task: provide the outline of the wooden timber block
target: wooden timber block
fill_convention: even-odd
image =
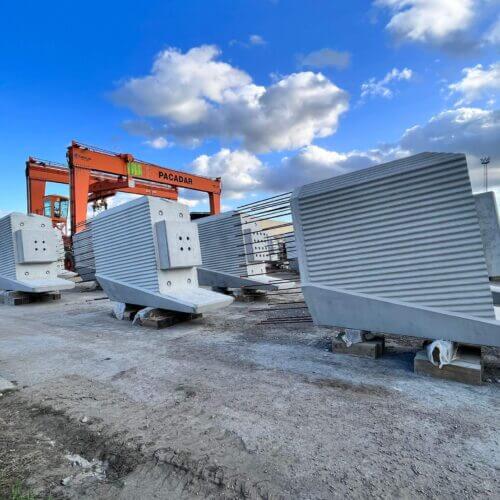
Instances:
[[[233,294],[235,301],[240,302],[247,303],[257,301],[262,301],[266,299],[266,292],[259,291],[247,290],[243,289],[240,291],[233,290]]]
[[[151,328],[158,329],[166,328],[182,322],[190,321],[194,319],[201,318],[203,314],[195,314],[175,312],[165,312],[160,315],[151,317],[140,320],[140,325]]]
[[[14,306],[23,305],[40,302],[49,302],[61,299],[61,293],[56,291],[55,292],[35,293],[16,292],[12,291],[8,291],[0,294],[0,303],[7,305]]]
[[[185,313],[160,309],[149,309],[143,317],[137,316],[140,311],[145,309],[144,307],[130,304],[126,304],[125,310],[123,312],[122,320],[131,321],[140,326],[157,329],[167,328],[179,323],[193,320],[202,317],[202,314],[197,314]]]
[[[341,339],[333,339],[331,349],[333,353],[341,354],[345,354],[353,356],[375,359],[383,355],[385,343],[384,337],[377,337],[374,339],[353,344],[348,347]]]
[[[417,353],[414,359],[414,370],[415,374],[459,382],[472,385],[482,385],[482,370],[481,353],[480,348],[460,346],[457,353],[458,358],[451,363],[440,368],[432,364],[428,359],[426,350],[422,350]]]

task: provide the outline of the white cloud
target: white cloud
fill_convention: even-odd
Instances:
[[[167,140],[163,137],[160,136],[150,140],[145,141],[147,142],[145,143],[156,149],[162,149],[166,148],[169,144]]]
[[[458,108],[444,111],[431,118],[427,123],[408,128],[397,143],[365,151],[351,151],[346,153],[327,150],[314,145],[303,148],[295,155],[284,158],[278,166],[264,169],[259,189],[277,192],[284,192],[304,184],[367,167],[371,165],[425,151],[466,153],[473,189],[479,191],[483,189],[482,167],[479,160],[483,156],[491,156],[491,163],[489,169],[489,187],[500,191],[500,114],[500,110],[495,111],[476,108]]]
[[[223,196],[234,199],[266,192],[286,192],[298,186],[312,182],[425,151],[466,153],[473,189],[480,192],[483,188],[483,169],[480,163],[481,156],[490,156],[489,179],[489,187],[500,192],[500,110],[494,110],[466,107],[446,110],[432,117],[426,123],[411,127],[405,131],[397,143],[384,145],[369,150],[341,152],[329,150],[315,145],[308,145],[292,155],[284,157],[278,165],[272,166],[264,164],[256,157],[245,151],[231,151],[224,149],[212,156],[203,155],[196,159],[193,165],[197,173],[210,176],[221,176],[223,180]]]
[[[264,38],[260,35],[256,34],[253,34],[249,36],[249,43],[252,45],[264,45],[267,43]]]
[[[207,115],[210,108],[209,102],[220,103],[224,101],[224,94],[234,89],[238,89],[250,83],[251,79],[246,73],[235,68],[228,64],[215,60],[220,54],[219,50],[214,46],[205,45],[189,50],[185,55],[173,48],[166,49],[158,54],[154,62],[150,75],[140,78],[130,78],[113,93],[113,99],[119,104],[127,106],[140,116],[149,116],[167,118],[182,124],[195,123]]]
[[[500,110],[489,110],[478,108],[463,107],[455,109],[446,110],[434,116],[425,124],[412,127],[405,132],[400,142],[402,147],[411,151],[421,151],[425,150],[463,152],[477,156],[486,155],[500,158]]]
[[[379,96],[385,98],[392,98],[395,92],[389,87],[395,83],[393,82],[402,81],[407,81],[413,78],[413,73],[411,69],[405,68],[401,70],[394,68],[389,72],[387,73],[383,79],[377,81],[374,77],[369,79],[369,80],[361,85],[361,98],[372,96]]]
[[[496,21],[490,28],[487,33],[486,32],[485,39],[486,43],[493,45],[499,45],[500,43],[500,15],[499,15]]]
[[[319,50],[311,52],[305,55],[299,55],[298,58],[300,66],[304,66],[317,68],[332,67],[340,69],[344,69],[349,66],[351,55],[349,52],[345,52],[333,50],[329,48],[323,48]]]
[[[359,152],[355,151],[344,153],[328,150],[315,145],[311,145],[303,148],[295,155],[283,158],[280,164],[276,167],[267,169],[264,174],[262,184],[267,190],[285,192],[301,185],[367,167],[377,162],[382,156],[376,152]]]
[[[500,133],[500,110],[489,110],[478,108],[469,108],[465,107],[444,111],[431,118],[426,124],[413,127],[407,130],[399,143],[401,147],[413,152],[430,151],[459,152],[467,154],[473,189],[478,190],[483,189],[482,170],[479,159],[483,156],[491,156],[491,163],[489,167],[490,177],[490,187],[500,190]]]
[[[378,7],[390,9],[391,18],[386,27],[399,41],[405,41],[444,44],[451,41],[457,41],[459,36],[471,26],[479,9],[479,0],[375,0],[374,4]]]
[[[139,195],[130,193],[122,192],[118,192],[113,196],[107,198],[108,209],[111,208],[118,206],[137,198],[141,196]]]
[[[455,83],[449,85],[450,92],[463,95],[456,104],[458,106],[471,103],[480,99],[494,99],[496,95],[500,90],[500,62],[497,62],[484,69],[481,64],[463,70],[464,75],[463,79]]]
[[[200,204],[201,200],[197,199],[187,198],[183,197],[179,197],[178,200],[178,202],[186,205],[191,208],[193,208]]]
[[[201,175],[211,177],[222,177],[222,188],[224,197],[236,199],[241,198],[251,191],[258,189],[261,183],[260,178],[263,172],[263,166],[261,161],[257,157],[246,151],[231,151],[228,149],[222,149],[214,155],[201,155],[192,162],[192,167],[195,173]]]
[[[321,73],[301,72],[282,77],[267,87],[256,85],[246,73],[216,59],[220,54],[214,46],[201,46],[183,54],[174,49],[167,49],[156,58],[151,74],[141,78],[131,78],[114,92],[113,97],[116,102],[128,107],[138,115],[156,118],[154,124],[138,121],[137,128],[131,120],[124,125],[134,133],[142,132],[149,137],[173,137],[182,142],[196,144],[210,136],[225,140],[240,140],[245,149],[255,152],[294,149],[310,144],[315,138],[329,136],[336,131],[340,115],[348,109],[348,95]]]

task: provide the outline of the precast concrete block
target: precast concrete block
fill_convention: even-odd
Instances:
[[[316,324],[455,341],[470,344],[498,345],[500,340],[500,323],[496,321],[475,201],[472,193],[465,156],[461,154],[435,153],[422,153],[417,155],[306,185],[294,191],[291,201],[296,245],[305,298]]]
[[[92,220],[91,227],[92,250],[95,260],[96,278],[108,296],[113,301],[180,312],[197,314],[220,308],[232,304],[232,298],[199,287],[196,267],[201,261],[200,245],[196,225],[190,221],[189,210],[186,205],[152,197],[142,197],[101,213]]]
[[[62,244],[62,234],[54,230],[50,219],[39,215],[31,214],[12,213],[0,219],[0,289],[32,293],[40,293],[74,288],[74,283],[58,278],[60,271],[60,248]]]

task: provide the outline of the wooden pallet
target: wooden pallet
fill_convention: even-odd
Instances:
[[[56,291],[52,292],[36,293],[32,293],[12,291],[7,291],[0,293],[0,304],[8,305],[13,306],[24,305],[34,303],[39,303],[56,301],[61,299],[61,293]]]
[[[161,329],[170,327],[176,324],[196,319],[202,317],[202,314],[197,314],[185,313],[160,309],[152,309],[146,318],[136,321],[135,324],[146,327],[156,329]],[[138,312],[143,309],[141,306],[127,304],[123,316],[123,320],[134,321]]]

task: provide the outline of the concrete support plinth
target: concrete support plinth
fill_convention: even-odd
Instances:
[[[383,355],[385,342],[383,337],[376,337],[375,339],[367,340],[347,346],[342,340],[337,339],[333,339],[331,349],[333,353],[346,354],[353,356],[375,359]]]
[[[40,302],[50,302],[61,299],[61,293],[56,291],[52,292],[36,293],[32,293],[13,291],[5,291],[0,293],[0,304],[3,304],[13,306],[23,305]]]
[[[451,363],[440,368],[432,364],[428,359],[426,350],[419,351],[416,355],[414,361],[414,371],[416,374],[460,382],[465,384],[480,385],[482,382],[482,368],[480,348],[476,348],[460,346],[458,350],[458,358]]]

